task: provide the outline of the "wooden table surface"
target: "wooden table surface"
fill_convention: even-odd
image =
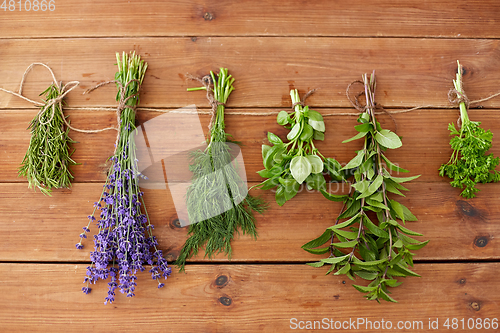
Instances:
[[[232,111],[273,112],[290,108],[289,90],[296,87],[302,95],[311,88],[322,88],[308,99],[308,104],[323,114],[354,112],[345,96],[346,86],[364,73],[377,70],[377,102],[390,111],[430,104],[434,107],[394,115],[404,147],[387,153],[392,161],[422,177],[408,184],[410,191],[401,201],[420,219],[409,226],[431,242],[417,253],[414,270],[423,277],[408,277],[392,294],[399,304],[367,302],[345,276],[325,275],[326,269],[304,265],[319,258],[299,248],[331,226],[341,206],[315,193],[302,193],[280,208],[269,191],[251,190],[270,202],[270,209],[256,221],[260,238],[236,237],[232,261],[221,256],[210,262],[200,255],[189,262],[183,274],[174,269],[163,290],[146,273],[140,274],[134,299],[118,293],[113,305],[103,305],[108,286],[101,280],[87,296],[80,291],[92,248],[90,240],[80,252],[74,246],[105,180],[106,160],[113,152],[115,132],[88,134],[70,132],[76,141],[74,159],[81,164],[74,167],[75,182],[71,189],[55,190],[51,198],[28,189],[26,180],[16,174],[29,142],[28,124],[38,110],[18,97],[0,93],[0,332],[256,332],[321,331],[327,327],[344,331],[435,332],[498,332],[490,322],[500,319],[500,184],[481,185],[477,199],[465,200],[436,171],[450,156],[448,124],[458,119],[458,109],[450,109],[447,97],[459,58],[465,69],[464,86],[470,100],[482,98],[500,91],[500,1],[423,0],[417,1],[362,0],[342,1],[261,0],[229,1],[194,0],[190,1],[54,1],[55,11],[26,11],[27,1],[3,1],[0,11],[0,87],[16,91],[26,66],[34,62],[47,63],[62,82],[80,80],[80,86],[68,95],[66,112],[75,127],[91,129],[115,126],[114,112],[82,110],[77,108],[116,106],[114,87],[104,88],[83,96],[83,90],[115,77],[115,52],[136,50],[149,64],[141,95],[141,106],[169,110],[193,104],[207,109],[205,94],[185,92],[195,84],[186,79],[186,73],[200,76],[226,66],[237,80],[227,107],[227,130],[241,143],[249,185],[262,181],[256,173],[262,166],[260,151],[268,130],[284,137],[285,132],[272,116],[231,115]],[[177,217],[169,190],[145,189],[145,200],[161,247],[170,261],[176,258],[188,232],[175,224]],[[318,145],[323,154],[346,163],[360,147],[360,142],[340,143],[355,133],[356,116],[339,115],[326,117],[326,140]],[[500,156],[500,97],[470,110],[470,117],[494,133],[493,153]],[[42,68],[36,68],[28,77],[23,94],[33,99],[50,84],[50,75]],[[137,116],[139,125],[159,115],[156,111],[140,111]],[[394,130],[394,123],[387,115],[380,115],[382,126]],[[199,117],[205,129],[208,116]]]

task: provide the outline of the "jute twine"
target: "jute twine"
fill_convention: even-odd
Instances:
[[[210,119],[208,128],[211,129],[213,125],[214,124],[218,106],[221,105],[225,106],[225,103],[220,102],[216,100],[213,92],[211,88],[213,84],[212,79],[210,75],[206,75],[202,78],[196,77],[188,73],[187,76],[188,79],[197,81],[199,82],[205,87],[207,100],[209,101],[211,108],[210,115],[211,113],[211,119]]]
[[[132,80],[128,82],[123,86],[115,80],[100,83],[94,87],[87,90],[84,94],[89,93],[102,86],[112,83],[118,83],[120,92],[120,99],[118,107],[114,108],[108,107],[69,107],[67,108],[73,110],[92,111],[114,111],[117,115],[118,127],[110,127],[102,129],[92,130],[85,130],[74,128],[63,118],[66,125],[73,130],[84,133],[97,133],[109,130],[119,130],[120,118],[121,113],[126,106],[138,111],[154,112],[163,113],[192,114],[211,115],[210,127],[213,122],[216,112],[217,106],[225,104],[215,100],[211,87],[212,82],[209,75],[199,78],[189,75],[188,78],[201,82],[207,91],[207,99],[211,106],[211,110],[207,111],[199,110],[174,110],[128,106],[126,104],[129,99],[134,97],[138,94],[125,98],[124,96],[126,89],[130,83],[138,80]],[[432,108],[456,108],[461,102],[465,103],[467,107],[474,104],[478,104],[500,96],[500,92],[496,93],[484,98],[476,100],[469,100],[464,93],[459,93],[454,89],[450,89],[448,94],[449,106],[423,105],[407,109],[388,111],[376,104],[376,109],[380,110],[375,114],[386,114],[391,115],[410,112],[421,109]],[[47,102],[46,104],[34,101],[22,95],[23,86],[27,75],[35,65],[40,65],[46,67],[52,75],[55,84],[57,84],[54,74],[48,66],[42,63],[32,63],[26,70],[22,78],[18,93],[1,88],[0,90],[16,96],[25,100],[37,106],[46,106],[38,112],[39,117],[48,107],[53,107],[52,118],[55,111],[54,105],[62,102],[62,100],[68,93],[79,85],[79,81],[71,81],[61,88],[62,94],[58,97]],[[323,117],[336,116],[359,116],[360,113],[365,111],[364,107],[356,99],[365,92],[359,93],[354,100],[349,94],[350,88],[357,83],[363,83],[360,81],[353,81],[348,86],[346,90],[346,96],[358,112],[339,112],[322,114]],[[232,115],[255,116],[266,116],[277,115],[280,111],[254,112],[227,110],[225,114]],[[318,89],[314,89],[305,94],[301,102],[292,104],[292,108],[298,104],[304,106],[304,101]]]
[[[139,80],[134,79],[127,81],[124,86],[120,81],[116,80],[106,81],[86,90],[83,94],[88,94],[97,89],[108,84],[114,83],[118,85],[120,100],[119,98],[119,103],[116,109],[112,109],[116,112],[117,126],[103,129],[96,131],[102,132],[111,129],[117,130],[118,131],[115,143],[115,154],[118,147],[120,137],[120,133],[121,115],[123,110],[127,108],[134,110],[135,113],[136,109],[136,105],[126,105],[129,100],[138,96],[141,88],[141,84]],[[137,92],[134,94],[125,98],[128,86],[133,82],[137,82],[138,84]]]
[[[62,101],[65,96],[79,85],[80,81],[72,81],[63,86],[60,82],[57,81],[53,72],[50,67],[42,63],[32,63],[25,71],[22,77],[18,93],[1,88],[0,90],[18,97],[33,104],[38,107],[41,107],[37,114],[38,122],[42,125],[46,125],[52,121],[56,111],[56,106],[58,106],[63,120],[66,126],[75,131],[86,133],[93,133],[93,131],[83,130],[72,127],[67,121],[62,109]],[[24,86],[25,81],[29,73],[37,65],[45,67],[51,74],[54,84],[59,90],[61,94],[57,97],[49,100],[44,103],[32,100],[22,95],[22,91]],[[50,107],[52,110],[51,116],[48,121],[44,122],[41,121],[41,117]]]

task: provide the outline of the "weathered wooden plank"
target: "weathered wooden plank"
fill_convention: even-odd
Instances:
[[[127,298],[118,293],[115,303],[106,306],[102,304],[108,286],[100,280],[88,296],[80,292],[86,265],[0,264],[1,279],[0,320],[3,332],[68,332],[91,331],[191,332],[285,332],[299,325],[304,328],[308,321],[318,321],[333,325],[338,322],[349,330],[371,332],[369,321],[376,326],[391,327],[390,332],[429,332],[429,323],[437,321],[438,327],[432,332],[448,332],[445,323],[448,318],[464,319],[465,326],[469,319],[483,323],[489,318],[489,329],[472,327],[473,332],[486,332],[497,331],[490,326],[493,318],[499,319],[500,283],[497,277],[500,272],[500,263],[478,263],[474,264],[417,264],[414,269],[423,277],[406,279],[402,285],[394,289],[392,296],[398,300],[397,304],[367,302],[345,277],[325,276],[323,270],[302,265],[218,265],[186,266],[187,274],[175,273],[168,280],[164,289],[158,289],[147,273],[139,274],[135,298]],[[403,328],[406,321],[407,329],[398,329],[398,325]],[[459,327],[458,332],[470,331]],[[355,281],[361,285],[365,281]]]
[[[98,200],[102,188],[100,184],[75,184],[71,190],[56,191],[51,198],[27,189],[25,184],[0,184],[0,214],[1,218],[0,229],[0,261],[89,261],[89,253],[93,248],[92,237],[86,240],[84,250],[76,250],[75,245],[82,227],[87,224],[87,215],[91,214],[94,201]],[[431,243],[417,252],[415,260],[480,260],[499,259],[500,206],[496,204],[498,189],[495,184],[483,186],[477,199],[466,201],[458,196],[459,192],[445,183],[408,183],[409,193],[399,201],[405,205],[419,218],[419,222],[407,222],[407,227],[423,234],[422,240],[429,239]],[[263,215],[256,216],[259,237],[256,241],[247,236],[237,236],[233,244],[233,262],[292,262],[315,261],[324,256],[311,255],[300,248],[305,243],[321,235],[327,227],[332,225],[341,208],[341,204],[328,201],[319,193],[308,193],[304,190],[281,208],[274,201],[274,194],[269,191],[252,190],[252,194],[261,196],[270,202],[269,210]],[[171,261],[176,258],[186,238],[187,229],[179,227],[177,221],[178,215],[174,207],[170,191],[165,189],[146,189],[145,201],[161,247]],[[226,257],[220,256],[216,260],[227,261]],[[204,260],[200,254],[194,261]],[[92,235],[97,229],[91,226]]]
[[[349,83],[360,78],[363,73],[377,71],[378,103],[387,107],[409,107],[419,105],[448,106],[447,94],[456,71],[456,59],[460,60],[465,67],[464,84],[470,100],[482,98],[498,91],[497,81],[500,65],[498,40],[389,38],[271,38],[265,37],[245,38],[244,42],[237,38],[204,37],[199,39],[183,38],[140,38],[68,39],[0,39],[0,68],[1,86],[6,89],[16,90],[25,69],[30,63],[42,61],[52,67],[57,78],[65,82],[79,80],[82,84],[67,96],[70,106],[115,106],[116,87],[104,87],[88,95],[80,94],[86,89],[113,78],[116,70],[114,53],[135,49],[148,61],[149,67],[143,87],[141,105],[152,107],[182,107],[194,103],[200,106],[208,106],[204,93],[187,93],[186,88],[197,84],[186,80],[185,74],[203,75],[222,66],[228,67],[236,79],[234,92],[229,101],[229,107],[290,107],[289,88],[297,87],[303,92],[312,88],[323,88],[310,98],[309,104],[318,107],[350,107],[345,95],[345,89]],[[46,88],[51,79],[45,69],[37,68],[27,79],[25,94],[33,98]],[[0,108],[28,107],[28,103],[2,92],[0,96]],[[483,103],[491,107],[500,107],[500,98]]]
[[[423,175],[415,182],[447,182],[437,174],[440,164],[447,162],[450,155],[448,123],[456,121],[459,109],[426,109],[403,114],[397,114],[393,116],[398,126],[397,131],[403,138],[403,147],[386,153],[392,161],[409,170],[411,175],[419,174]],[[137,124],[146,124],[146,134],[150,143],[154,148],[155,162],[192,147],[192,143],[201,144],[203,138],[195,133],[186,133],[183,129],[199,121],[198,130],[206,132],[209,116],[205,115],[187,117],[178,114],[164,115],[153,112],[139,112]],[[252,182],[258,182],[262,180],[256,172],[262,169],[261,145],[267,142],[268,130],[286,139],[286,130],[275,122],[276,116],[255,116],[231,115],[231,112],[275,112],[280,109],[229,109],[226,118],[227,131],[242,143],[241,147],[248,180]],[[1,110],[0,115],[0,151],[4,157],[0,173],[0,182],[24,182],[25,179],[17,177],[17,170],[29,145],[29,132],[26,127],[35,115],[35,111],[19,110]],[[71,131],[71,137],[79,142],[73,146],[76,150],[73,158],[82,165],[73,166],[76,182],[89,182],[104,181],[106,173],[106,160],[113,153],[116,131],[110,131],[96,134],[84,134]],[[360,148],[360,141],[341,144],[342,141],[355,135],[356,116],[333,116],[325,118],[327,131],[324,142],[316,144],[324,156],[335,158],[342,163],[346,163],[355,155],[354,151]],[[113,112],[97,112],[66,110],[73,125],[78,128],[93,129],[115,126],[116,118]],[[470,110],[470,119],[482,121],[484,128],[491,129],[494,135],[494,142],[491,152],[496,156],[500,156],[500,126],[496,110]],[[395,130],[395,125],[387,115],[381,114],[379,119],[384,127]],[[318,109],[323,114],[354,112],[354,109]],[[182,130],[182,134],[166,137],[163,130],[175,128]],[[141,151],[140,157],[149,160],[149,153]],[[161,169],[159,177],[163,180],[163,173]]]
[[[137,1],[116,1],[112,4],[94,0],[82,2],[72,1],[54,1],[55,11],[35,11],[27,4],[19,9],[19,4],[7,8],[2,14],[0,38],[67,37],[149,36],[299,36],[352,36],[367,37],[371,36],[481,38],[496,38],[500,36],[498,13],[500,9],[498,2],[493,0],[485,1],[403,1],[395,2],[386,0],[345,2],[323,0],[310,3],[297,0],[289,1],[240,1],[236,3],[229,1],[163,1],[159,2]]]

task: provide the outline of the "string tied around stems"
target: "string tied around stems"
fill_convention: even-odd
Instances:
[[[42,125],[46,125],[52,121],[56,112],[56,106],[59,106],[59,108],[63,121],[67,127],[78,132],[90,133],[89,131],[78,129],[70,125],[63,113],[62,108],[62,102],[66,95],[77,87],[81,83],[78,81],[71,81],[63,86],[62,82],[58,82],[53,72],[49,66],[43,63],[33,63],[28,66],[23,75],[20,84],[18,92],[11,91],[0,87],[0,90],[20,98],[38,107],[41,107],[37,114],[37,120]],[[43,66],[49,71],[53,79],[53,83],[59,91],[60,95],[43,103],[32,100],[24,96],[22,93],[27,76],[35,66]],[[41,117],[48,109],[51,109],[51,116],[46,122],[42,122]]]
[[[211,76],[208,74],[200,78],[192,75],[188,73],[187,75],[186,75],[188,79],[200,82],[206,91],[206,97],[211,107],[211,111],[210,112],[211,118],[209,122],[208,128],[210,131],[214,124],[218,106],[221,105],[225,107],[226,104],[217,100],[214,95],[212,88],[213,84]]]
[[[348,85],[346,89],[346,95],[352,106],[361,113],[367,112],[366,110],[372,107],[368,105],[363,105],[359,102],[359,98],[366,94],[364,89],[355,95],[354,100],[351,96],[350,90],[352,86],[356,84],[360,84],[364,86],[364,83],[360,80],[355,80]],[[395,133],[397,133],[398,125],[395,119],[391,113],[400,113],[398,112],[390,112],[375,102],[373,102],[375,110],[373,112],[378,109],[389,116],[393,122],[395,126]],[[414,108],[406,110],[400,110],[404,112],[409,112],[417,109],[421,107],[416,107],[418,108]]]
[[[125,108],[133,109],[134,113],[136,109],[136,105],[127,105],[127,102],[131,99],[138,97],[141,88],[141,84],[140,80],[136,79],[132,79],[123,84],[117,80],[113,80],[107,81],[100,83],[93,87],[86,90],[83,94],[88,94],[97,89],[108,84],[113,83],[118,84],[119,93],[120,99],[119,97],[118,105],[115,112],[116,113],[117,125],[116,127],[111,127],[95,131],[101,132],[112,129],[118,131],[115,143],[115,153],[118,146],[120,135],[121,114]],[[135,94],[125,97],[128,86],[133,82],[137,82],[138,84],[137,92]]]
[[[295,110],[295,106],[297,105],[301,105],[303,107],[305,106],[305,102],[308,97],[309,97],[318,90],[321,88],[315,88],[310,90],[302,97],[301,101],[296,102],[292,104],[292,110]]]

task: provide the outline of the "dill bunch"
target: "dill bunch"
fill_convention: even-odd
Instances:
[[[62,103],[56,103],[50,107],[47,106],[48,101],[55,99],[63,94],[62,88],[52,84],[39,96],[45,96],[45,105],[41,106],[41,110],[31,122],[28,128],[31,132],[30,144],[19,169],[18,174],[27,178],[28,182],[28,187],[34,189],[38,188],[42,193],[50,196],[53,188],[69,188],[74,177],[71,173],[70,167],[77,164],[71,157],[74,151],[70,152],[72,143],[76,143],[69,136],[69,129],[64,124],[64,120],[61,111]]]
[[[491,153],[487,155],[487,151],[491,148],[493,135],[490,130],[485,130],[480,127],[481,122],[475,122],[470,120],[467,112],[462,82],[462,67],[457,60],[458,68],[456,76],[456,80],[453,81],[458,100],[463,100],[459,102],[461,126],[458,131],[453,123],[449,124],[448,129],[453,137],[450,140],[450,145],[453,150],[450,160],[439,168],[439,175],[443,177],[446,176],[453,180],[449,183],[453,186],[464,190],[459,194],[466,198],[474,198],[479,190],[474,186],[478,183],[498,182],[500,179],[500,173],[495,170],[500,161],[500,158],[496,157]]]
[[[204,87],[187,89],[189,91],[209,89],[207,95],[214,111],[209,130],[208,144],[204,151],[199,150],[191,153],[192,163],[189,170],[193,173],[192,182],[186,193],[186,203],[190,224],[188,233],[189,237],[186,241],[176,262],[182,272],[185,267],[186,260],[197,255],[200,249],[204,248],[206,257],[211,258],[215,255],[222,252],[230,257],[232,252],[231,243],[235,233],[241,230],[243,234],[248,234],[256,239],[257,235],[254,212],[263,213],[267,206],[263,200],[249,195],[246,185],[239,175],[237,166],[234,157],[236,153],[235,145],[228,144],[229,135],[225,131],[224,113],[226,100],[234,89],[233,85],[234,79],[225,68],[221,68],[218,74],[210,73],[210,78],[205,76]]]

